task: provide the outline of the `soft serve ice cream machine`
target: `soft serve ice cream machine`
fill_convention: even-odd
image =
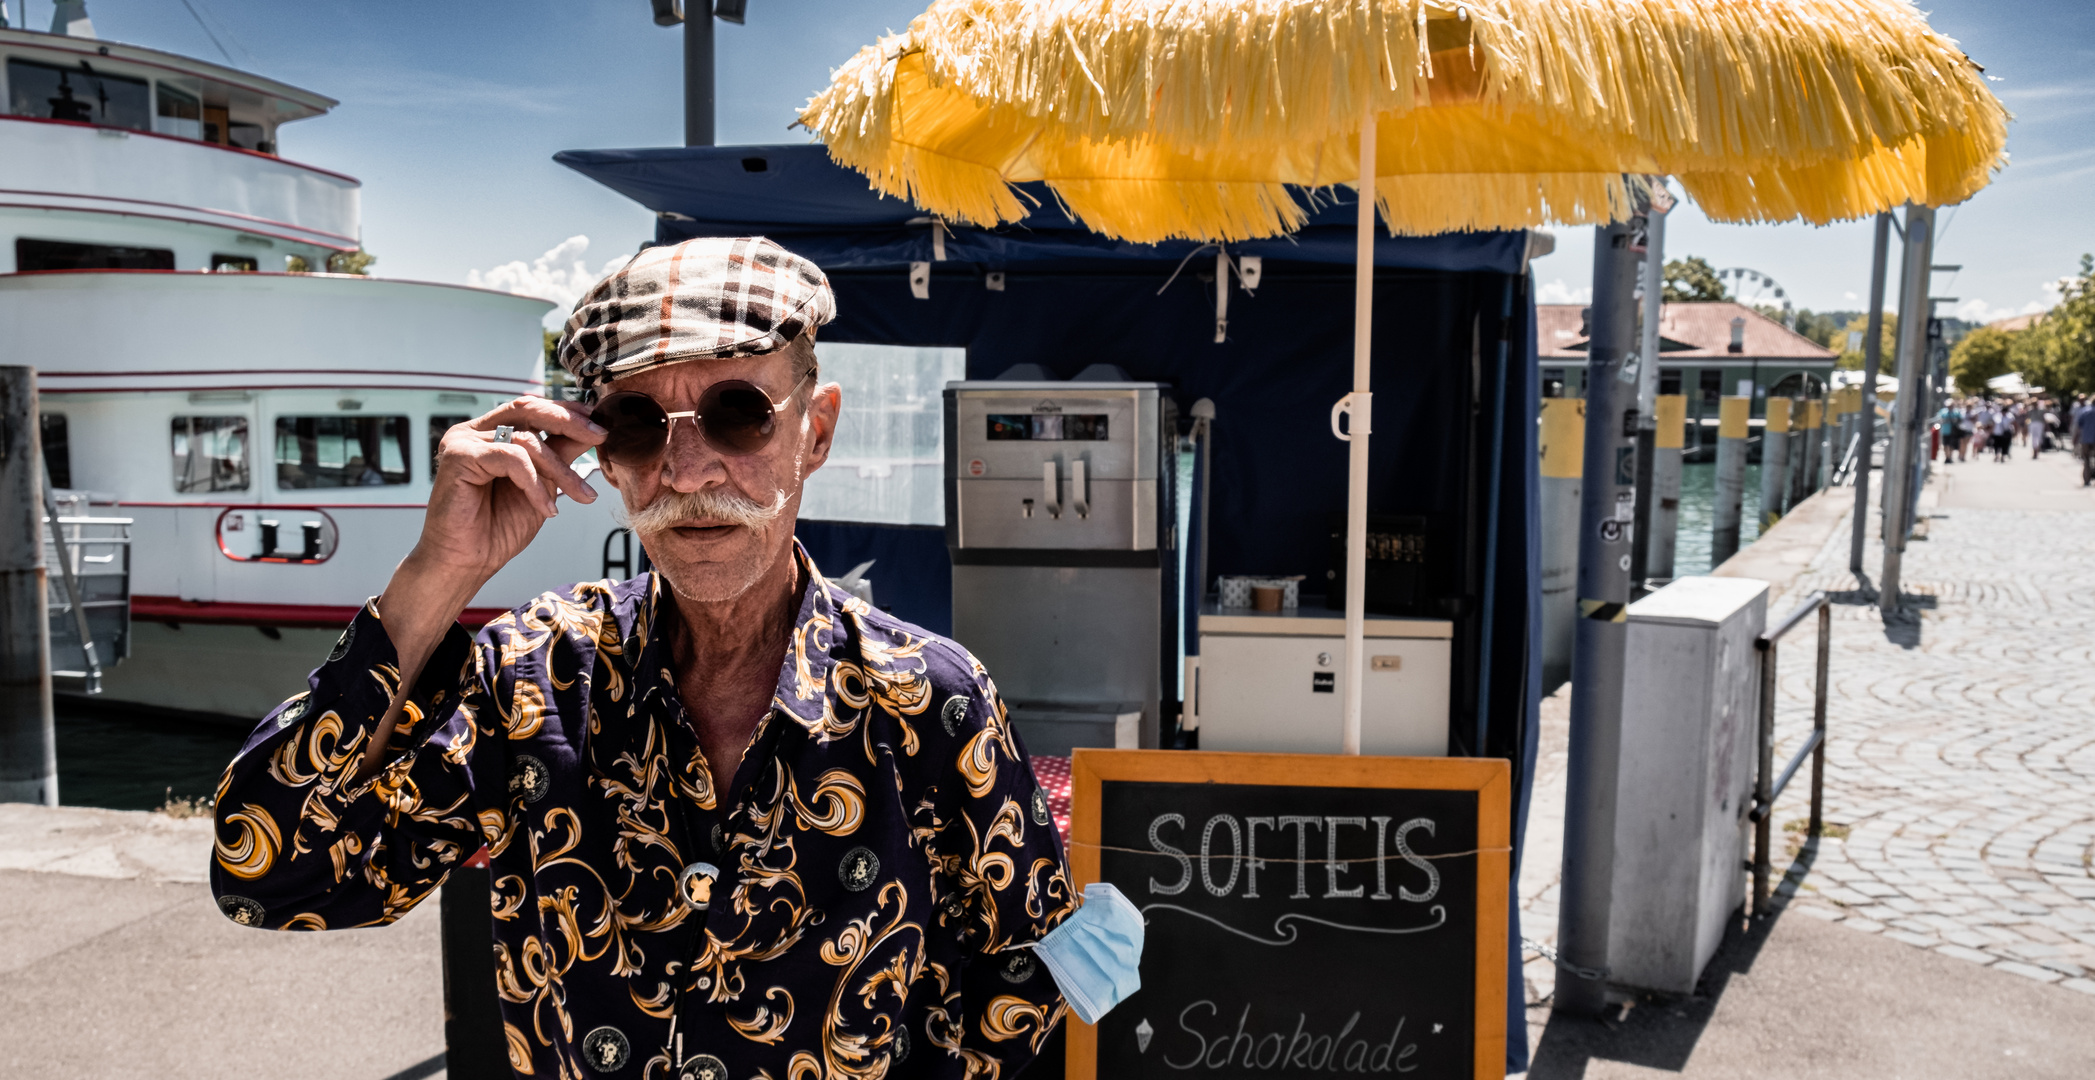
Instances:
[[[944,394],[946,537],[953,564],[953,635],[987,666],[1031,753],[1064,754],[1078,746],[1158,747],[1168,677],[1175,679],[1177,642],[1175,478],[1176,418],[1174,404],[1156,383],[1087,381],[965,381],[948,384]]]

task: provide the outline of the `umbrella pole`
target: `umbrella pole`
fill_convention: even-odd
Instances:
[[[1343,699],[1342,753],[1349,755],[1361,754],[1364,668],[1365,555],[1368,505],[1369,436],[1371,431],[1370,353],[1374,259],[1376,124],[1372,109],[1365,109],[1359,137],[1360,178],[1357,198],[1355,320],[1353,390],[1344,403],[1349,417],[1349,470],[1345,584],[1345,657]]]

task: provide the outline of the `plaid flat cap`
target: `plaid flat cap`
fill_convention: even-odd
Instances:
[[[576,303],[557,347],[557,361],[587,390],[666,364],[698,359],[761,355],[782,349],[801,334],[830,321],[836,312],[833,294],[820,268],[763,237],[695,238],[675,245],[648,248],[598,282]]]

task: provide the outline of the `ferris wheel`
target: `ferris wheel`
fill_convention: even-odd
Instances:
[[[1734,300],[1747,306],[1762,309],[1774,308],[1780,311],[1783,325],[1794,328],[1795,318],[1794,308],[1784,289],[1770,276],[1750,268],[1734,267],[1717,270],[1716,275],[1720,283],[1726,287]]]

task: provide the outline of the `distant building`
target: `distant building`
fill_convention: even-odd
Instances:
[[[1823,387],[1829,380],[1839,354],[1740,303],[1726,301],[1665,303],[1662,307],[1659,382],[1660,393],[1688,395],[1690,416],[1715,419],[1717,397],[1739,394],[1744,385],[1754,398],[1752,416],[1762,417],[1765,398],[1772,389],[1778,396],[1801,393],[1808,378]],[[1586,381],[1587,307],[1574,304],[1537,304],[1538,347],[1544,396],[1582,396]]]
[[[2013,316],[1984,324],[1989,328],[2005,332],[2014,332],[2027,329],[2042,319],[2046,313],[2039,312]]]

